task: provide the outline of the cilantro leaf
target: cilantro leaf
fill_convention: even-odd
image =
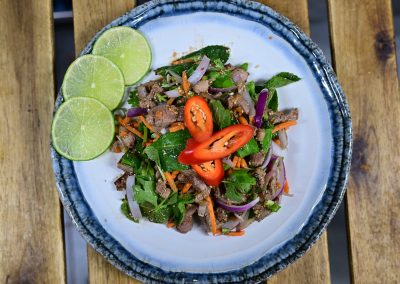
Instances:
[[[131,92],[129,97],[128,102],[132,107],[138,107],[139,105],[139,97],[137,95],[137,90],[135,90]]]
[[[257,183],[255,177],[251,176],[247,170],[241,169],[240,170],[236,170],[231,173],[223,182],[225,186],[226,191],[225,193],[225,197],[232,201],[237,202],[244,202],[246,199],[246,195],[250,193],[251,187]]]
[[[250,141],[238,150],[237,151],[238,156],[242,158],[243,158],[249,155],[257,153],[260,150],[256,141],[253,137]]]
[[[136,176],[136,183],[134,187],[135,200],[140,204],[147,202],[153,205],[153,206],[157,206],[158,201],[157,203],[158,198],[157,195],[154,190],[155,188],[155,183],[154,179],[150,179],[148,180],[144,178]]]

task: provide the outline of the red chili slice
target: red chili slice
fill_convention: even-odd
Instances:
[[[178,157],[179,162],[183,164],[197,164],[222,158],[228,156],[242,147],[253,137],[254,131],[252,127],[248,125],[233,125],[223,129],[216,133],[209,139],[195,146],[183,150]]]
[[[198,142],[202,142],[208,139],[212,136],[213,128],[212,114],[210,109],[207,103],[203,98],[198,96],[194,96],[187,101],[184,108],[184,121],[186,126],[194,139]]]
[[[223,165],[220,159],[215,160],[199,164],[194,165],[190,165],[196,173],[203,179],[205,183],[211,186],[218,186],[221,182],[224,176],[224,170]]]

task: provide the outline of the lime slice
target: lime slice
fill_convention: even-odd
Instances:
[[[57,111],[54,117],[52,127],[52,134],[53,146],[59,154],[71,160],[89,160],[94,158],[105,152],[113,141],[115,128],[113,115],[107,107],[96,99],[85,97],[74,97],[63,103]]]
[[[122,73],[116,65],[105,57],[92,55],[84,55],[75,60],[68,69],[64,78],[62,89],[65,100],[67,100],[73,97],[91,97],[96,99],[103,103],[111,110],[115,109],[120,103],[124,94],[124,81]]]
[[[119,67],[124,76],[126,85],[130,85],[139,81],[148,71],[151,65],[152,56],[150,47],[147,41],[141,33],[129,27],[115,27],[104,32],[97,40],[94,45],[92,53],[94,54],[103,56],[109,59]]]

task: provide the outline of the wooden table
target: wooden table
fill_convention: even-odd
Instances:
[[[0,0],[0,186],[0,229],[0,282],[5,283],[61,283],[66,282],[62,211],[54,183],[49,154],[49,137],[54,97],[54,36],[51,0]],[[400,107],[391,0],[328,0],[330,28],[334,67],[347,96],[352,113],[354,130],[354,153],[350,179],[346,199],[351,272],[353,283],[395,283],[400,281],[400,163],[398,142],[400,138]],[[77,52],[105,24],[135,6],[135,2],[131,0],[73,0],[75,42]],[[330,277],[327,238],[326,232],[317,243],[305,256],[272,278],[268,283],[330,283]],[[100,255],[88,248],[89,283],[136,283],[109,265]],[[263,2],[290,18],[308,33],[309,28],[307,0],[264,0]]]

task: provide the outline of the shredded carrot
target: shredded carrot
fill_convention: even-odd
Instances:
[[[179,171],[173,171],[171,174],[171,175],[174,180],[179,173]]]
[[[245,117],[241,116],[239,118],[239,122],[244,125],[248,125],[249,124]]]
[[[147,127],[150,131],[155,132],[153,126],[150,124],[149,123],[143,116],[139,116],[140,121]]]
[[[175,223],[174,222],[169,220],[167,223],[167,227],[169,228],[173,228],[175,225]]]
[[[234,162],[232,162],[234,167],[236,167],[237,163],[238,163],[239,157],[238,156],[234,156],[233,161]]]
[[[167,102],[168,105],[172,105],[173,101],[174,103],[175,98],[169,98]]]
[[[131,120],[131,118],[127,116],[122,120],[124,122],[120,124],[128,124]]]
[[[230,236],[243,236],[245,233],[244,229],[243,231],[230,232],[227,234],[225,235]]]
[[[176,132],[180,130],[184,130],[185,128],[183,124],[178,124],[180,125],[176,125],[169,127],[169,131],[172,132]]]
[[[233,169],[232,168],[228,170],[227,173],[229,175],[233,173]]]
[[[289,192],[289,185],[287,179],[286,182],[285,182],[283,190],[285,194],[288,194]]]
[[[244,168],[249,168],[247,163],[243,157],[241,160],[241,167]]]
[[[211,199],[209,195],[208,197],[207,195],[206,200],[208,204],[207,205],[210,217],[211,226],[212,234],[215,235],[216,235],[217,231],[216,220],[214,212],[212,200]]]
[[[117,147],[114,147],[113,151],[114,149],[114,153],[121,153],[122,150],[121,149],[119,146],[115,146]]]
[[[169,172],[164,172],[164,175],[167,181],[171,188],[174,192],[177,192],[177,187],[174,181],[174,180]]]
[[[157,141],[160,137],[159,133],[158,135],[157,133],[155,137],[153,140],[153,142]]]
[[[144,138],[143,134],[136,129],[132,127],[131,126],[126,124],[123,120],[124,119],[119,118],[119,120],[118,120],[120,124],[124,126],[125,128],[136,135],[142,139]]]
[[[120,132],[119,135],[122,139],[123,138],[127,136],[128,132],[124,130]]]
[[[149,140],[143,144],[145,145],[143,146],[147,147],[151,145],[153,143],[151,142],[153,141]]]
[[[182,75],[182,87],[185,94],[187,95],[189,91],[190,87],[190,83],[188,81],[187,75],[185,70],[184,72],[183,70]]]
[[[170,64],[175,65],[186,63],[192,62],[194,61],[193,58],[187,58],[185,59],[175,60]]]
[[[186,183],[182,189],[181,193],[182,191],[183,195],[185,193],[191,188],[192,184],[190,183]]]
[[[295,121],[288,121],[286,122],[285,122],[275,125],[273,129],[272,133],[278,132],[278,131],[283,129],[287,129],[292,126],[296,125],[298,123]]]

